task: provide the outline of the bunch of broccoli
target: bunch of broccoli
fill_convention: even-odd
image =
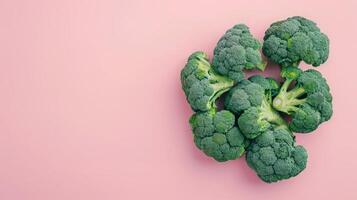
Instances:
[[[304,71],[298,68],[301,61],[316,67],[327,61],[329,50],[329,39],[317,26],[313,21],[302,17],[292,17],[274,23],[266,30],[263,45],[251,34],[248,27],[243,24],[239,24],[230,29],[222,36],[214,50],[212,64],[205,52],[195,52],[189,57],[186,65],[181,72],[181,83],[188,102],[194,112],[189,121],[192,128],[194,144],[207,155],[220,162],[236,159],[244,155],[249,166],[254,170],[261,180],[270,183],[296,176],[305,169],[307,162],[307,153],[304,147],[296,144],[294,133],[311,133],[322,123],[330,119],[332,115],[332,98],[328,84],[320,72],[312,69]],[[255,75],[245,79],[244,70],[256,69],[264,71],[267,63],[261,56],[260,49],[270,61],[279,65],[281,69],[280,75],[285,80],[281,83],[273,78]],[[216,101],[222,101],[224,106],[220,108],[216,105]]]

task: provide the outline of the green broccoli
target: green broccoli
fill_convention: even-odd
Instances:
[[[234,87],[230,90],[225,100],[225,108],[238,115],[240,115],[237,120],[238,126],[242,132],[247,138],[252,139],[256,137],[260,134],[275,126],[286,126],[285,122],[277,112],[273,109],[271,105],[272,99],[272,92],[278,90],[279,86],[275,80],[270,78],[266,80],[263,76],[252,76],[249,80],[244,80],[240,82]]]
[[[207,111],[212,108],[216,107],[215,102],[217,98],[230,89],[233,85],[234,81],[230,79],[220,75],[214,72],[208,60],[208,56],[203,52],[194,52],[188,59],[187,63],[181,72],[181,81],[182,87],[186,95],[188,101],[194,111]]]
[[[252,35],[246,25],[238,24],[229,29],[219,40],[214,50],[212,64],[210,64],[207,54],[200,51],[190,55],[184,68],[181,72],[181,84],[188,102],[195,113],[190,118],[189,122],[192,130],[194,143],[203,153],[219,162],[238,159],[246,152],[246,160],[250,168],[254,170],[260,179],[268,183],[275,182],[296,176],[306,168],[308,155],[304,147],[296,144],[293,132],[302,133],[308,133],[314,131],[319,125],[332,117],[332,98],[329,86],[320,72],[310,69],[303,72],[298,66],[302,61],[315,67],[319,66],[328,60],[329,53],[329,39],[317,26],[313,21],[299,16],[295,16],[273,23],[265,32],[263,47]],[[273,78],[255,75],[245,79],[244,70],[258,69],[264,72],[266,65],[260,52],[261,47],[264,55],[272,61],[280,65],[281,77],[285,79],[281,84]],[[223,102],[219,98],[223,95]]]
[[[301,60],[308,64],[315,66],[319,66],[327,60],[329,53],[329,40],[327,36],[319,30],[315,22],[305,18],[297,16],[273,23],[267,30],[265,33],[263,47],[263,54],[274,62],[284,67],[289,66],[298,66]]]
[[[295,146],[294,138],[292,136],[290,132],[286,129],[277,128],[273,130],[269,130],[263,133],[259,136],[253,140],[247,149],[246,158],[249,167],[253,169],[262,180],[269,183],[276,182],[280,180],[287,179],[295,176],[305,169],[307,161],[307,153],[304,147],[300,146]]]
[[[258,40],[253,37],[250,32],[248,27],[243,24],[237,24],[232,28],[227,31],[220,39],[217,44],[214,50],[214,54],[212,63],[213,67],[218,73],[228,77],[236,81],[241,81],[244,77],[243,69],[258,69],[264,71],[266,64],[262,59],[260,51],[261,45]]]
[[[280,83],[275,80],[274,78],[268,77],[264,77],[260,75],[255,75],[250,77],[249,78],[249,79],[251,82],[259,84],[260,86],[264,88],[264,90],[270,92],[272,97],[274,97],[278,94],[280,87]]]
[[[286,122],[282,118],[272,107],[270,102],[265,97],[260,106],[251,107],[244,111],[239,117],[237,121],[238,126],[242,132],[247,138],[252,139],[258,136],[264,132],[275,127],[283,127],[287,129]]]
[[[224,102],[225,104],[225,108],[232,112],[236,114],[240,114],[245,110],[251,107],[255,106],[259,106],[263,100],[265,96],[263,87],[256,83],[252,83],[251,81],[247,80],[242,80],[228,92]]]
[[[273,99],[273,107],[277,110],[292,116],[292,119],[289,125],[290,129],[294,132],[306,133],[311,132],[317,128],[321,123],[330,119],[332,115],[332,97],[330,93],[330,89],[326,81],[318,71],[312,69],[304,71],[294,67],[286,67],[282,69],[281,76],[285,78],[286,80],[281,87],[279,94]],[[289,87],[293,81],[296,81],[295,85],[291,90]]]
[[[211,157],[220,162],[223,162],[229,160],[233,160],[241,156],[245,151],[245,147],[250,143],[244,137],[238,128],[234,126],[235,122],[235,118],[234,114],[226,110],[224,110],[217,112],[214,108],[206,112],[199,112],[192,115],[189,121],[193,131],[194,137],[194,141],[197,147],[203,151],[206,155]]]

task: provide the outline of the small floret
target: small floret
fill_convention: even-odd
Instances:
[[[230,89],[233,85],[234,81],[230,79],[220,75],[214,72],[208,60],[208,56],[203,52],[195,52],[189,57],[186,65],[181,72],[181,81],[182,87],[186,95],[188,101],[194,111],[207,111],[217,106],[216,105],[215,102],[217,98]]]
[[[275,80],[274,78],[270,77],[264,77],[260,75],[255,75],[250,77],[249,78],[249,79],[251,82],[259,84],[265,91],[270,92],[272,97],[274,97],[278,94],[280,87],[280,83]]]
[[[274,130],[269,130],[263,133],[252,141],[250,145],[247,149],[246,158],[248,164],[257,174],[262,180],[268,183],[275,182],[280,181],[278,180],[288,179],[297,175],[305,169],[307,161],[307,153],[304,147],[295,145],[294,139],[289,131],[285,129],[278,128]]]
[[[237,159],[245,153],[245,148],[249,143],[242,134],[238,128],[234,126],[235,122],[235,118],[234,114],[226,110],[224,110],[217,112],[214,108],[206,112],[200,112],[193,115],[190,119],[190,124],[192,128],[194,136],[194,141],[197,147],[203,151],[206,155],[211,157],[220,162]]]
[[[327,36],[319,30],[315,22],[305,18],[297,16],[273,23],[267,30],[264,37],[263,50],[264,55],[276,63],[283,67],[290,66],[298,66],[301,61],[314,66],[318,66],[325,62],[329,55],[329,40]]]
[[[263,100],[265,95],[264,88],[259,85],[248,80],[243,80],[240,82],[229,91],[225,99],[225,108],[236,114],[240,114],[244,111],[251,107],[259,106]]]
[[[244,76],[243,69],[258,69],[263,71],[265,69],[266,63],[262,58],[260,51],[261,45],[258,40],[253,37],[250,32],[248,27],[243,24],[237,24],[232,28],[227,31],[220,39],[217,45],[214,50],[213,65],[214,68],[218,73],[228,77],[238,82],[239,81],[243,80]]]
[[[291,130],[295,132],[306,133],[311,132],[317,128],[322,123],[330,119],[333,113],[332,108],[332,97],[330,93],[330,89],[326,81],[323,77],[320,72],[311,69],[304,71],[302,71],[294,67],[284,67],[281,74],[286,80],[281,87],[279,94],[273,99],[273,107],[277,110],[292,116],[291,122],[289,126]],[[296,80],[295,86],[291,89],[289,88],[294,80]]]

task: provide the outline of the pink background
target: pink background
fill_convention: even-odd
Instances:
[[[236,1],[175,1],[87,0],[31,0],[0,0],[0,199],[6,200],[153,199],[225,199],[243,199],[247,200],[270,199],[357,199],[357,168],[356,101],[357,97],[356,68],[357,4],[355,0],[328,1],[324,0]],[[188,122],[191,111],[180,88],[179,73],[191,51],[204,50],[211,55],[216,42],[225,30],[242,21],[250,26],[252,33],[261,40],[265,30],[271,22],[294,15],[301,15],[317,21],[322,30],[330,37],[331,51],[329,61],[319,68],[330,84],[334,99],[334,116],[329,122],[324,124],[313,134],[297,135],[297,142],[307,147],[309,158],[307,169],[296,178],[270,185],[261,182],[247,166],[244,159],[223,163],[218,163],[205,156],[194,146]]]

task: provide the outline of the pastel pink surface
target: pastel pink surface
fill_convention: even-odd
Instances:
[[[355,65],[357,4],[355,0],[325,1],[321,0],[277,1],[189,1],[92,1],[67,0],[47,1],[43,0],[25,1],[0,1],[0,66],[0,199],[8,200],[141,199],[244,199],[248,200],[269,199],[357,199],[356,185],[357,181],[356,109],[357,87],[355,80],[357,69]],[[301,15],[315,20],[331,40],[331,55],[326,64],[318,68],[328,80],[334,99],[334,117],[328,122],[323,124],[313,134],[297,135],[297,142],[307,147],[309,158],[307,169],[295,178],[274,184],[266,184],[259,180],[243,159],[224,163],[218,163],[205,156],[194,146],[188,120],[192,113],[180,88],[179,73],[191,52],[198,50],[206,51],[211,55],[216,42],[224,32],[235,24],[243,22],[250,26],[253,34],[261,40],[269,23],[295,15]]]

